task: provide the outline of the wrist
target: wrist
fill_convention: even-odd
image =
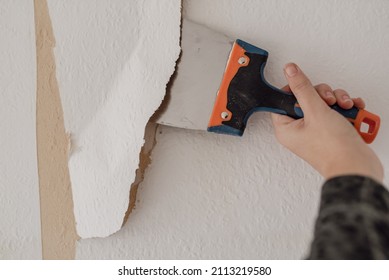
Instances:
[[[333,160],[327,161],[323,168],[321,173],[326,180],[339,176],[352,175],[358,175],[368,177],[373,179],[380,183],[384,182],[383,181],[383,168],[381,162],[372,150],[366,146],[367,150],[358,150],[358,152],[345,153],[341,153]]]

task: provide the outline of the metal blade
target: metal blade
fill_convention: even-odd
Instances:
[[[233,42],[233,40],[204,26],[185,19],[182,21],[182,35],[181,42],[182,50],[181,57],[178,63],[176,71],[176,76],[165,98],[164,103],[154,117],[154,119],[157,123],[182,128],[200,130],[206,130],[218,89],[219,88]]]

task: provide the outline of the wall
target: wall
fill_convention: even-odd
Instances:
[[[0,33],[2,37],[0,47],[0,102],[1,106],[0,113],[0,259],[41,259],[41,238],[38,179],[36,140],[36,112],[35,108],[36,96],[36,61],[34,27],[34,9],[32,1],[20,1],[16,6],[13,0],[2,0],[0,6]]]
[[[7,108],[1,111],[2,121],[0,129],[5,133],[1,138],[0,154],[3,160],[0,165],[2,213],[0,217],[0,258],[74,258],[74,245],[77,237],[105,236],[119,230],[131,209],[130,198],[134,199],[132,187],[137,179],[136,174],[140,161],[140,152],[143,144],[146,124],[164,98],[166,86],[175,68],[175,64],[180,52],[179,40],[180,36],[181,4],[179,0],[151,1],[78,1],[40,0],[12,1],[5,0],[0,4],[1,28],[5,43],[1,45],[0,52],[2,60],[1,70],[0,99]]]
[[[322,179],[311,167],[279,145],[274,137],[269,117],[267,113],[257,113],[250,120],[244,136],[240,138],[218,135],[197,131],[188,131],[160,126],[158,132],[156,145],[152,153],[152,162],[139,189],[136,207],[123,229],[110,237],[102,239],[84,239],[79,241],[77,247],[77,258],[85,259],[104,258],[143,259],[176,258],[183,259],[212,258],[235,259],[265,258],[282,259],[292,259],[303,258],[309,247],[318,206]],[[389,160],[385,140],[389,135],[387,122],[389,97],[385,94],[389,84],[386,74],[389,58],[386,54],[389,43],[389,17],[387,12],[389,5],[388,1],[334,1],[242,1],[226,0],[222,1],[188,0],[183,2],[183,13],[185,17],[204,24],[233,38],[241,38],[270,51],[270,56],[265,74],[270,82],[281,87],[285,82],[282,76],[282,66],[291,60],[301,65],[314,83],[327,82],[334,88],[345,88],[354,96],[360,96],[366,100],[367,108],[383,117],[380,134],[372,147],[379,155],[388,174]]]
[[[179,2],[171,2],[174,18],[161,6],[154,6],[152,1],[140,0],[136,8],[124,10],[118,3],[113,4],[72,1],[73,5],[57,0],[48,1],[53,24],[54,39],[49,28],[37,29],[46,50],[38,60],[48,57],[50,64],[41,64],[52,74],[36,73],[32,1],[17,1],[2,0],[0,8],[1,33],[8,40],[0,45],[1,103],[6,105],[0,112],[1,121],[0,154],[1,158],[0,169],[1,210],[0,221],[0,258],[42,258],[41,226],[45,232],[45,221],[58,220],[55,247],[46,247],[46,257],[64,258],[59,240],[69,234],[68,243],[75,239],[73,213],[69,213],[72,204],[66,162],[68,138],[64,133],[84,132],[81,128],[89,127],[100,136],[109,157],[109,147],[114,147],[119,159],[114,166],[122,168],[131,162],[131,170],[121,174],[122,184],[102,183],[98,192],[94,192],[92,183],[79,185],[75,208],[82,239],[77,242],[76,259],[159,259],[268,258],[277,259],[302,258],[308,250],[318,206],[322,179],[313,169],[276,142],[268,113],[256,113],[250,120],[244,136],[240,138],[162,126],[158,127],[150,164],[139,187],[134,209],[123,228],[114,234],[120,227],[128,201],[128,190],[134,179],[146,121],[163,97],[165,85],[174,67],[174,61],[178,53],[179,17]],[[240,38],[268,50],[270,55],[265,75],[275,86],[283,86],[282,67],[288,61],[298,62],[315,83],[327,82],[334,88],[345,88],[354,96],[361,96],[366,100],[367,108],[382,117],[382,127],[377,139],[371,146],[379,155],[388,175],[389,157],[386,146],[389,97],[385,94],[389,84],[386,74],[389,61],[386,50],[389,43],[389,2],[382,0],[371,2],[359,0],[233,1],[184,0],[182,13],[185,17],[206,25],[233,38]],[[159,51],[169,51],[169,64],[162,75],[159,67],[144,67],[140,48],[132,56],[122,48],[132,40],[119,34],[128,32],[126,21],[121,21],[123,14],[132,22],[126,11],[142,11],[141,15],[147,14],[148,8],[161,12],[171,25],[175,38],[174,49],[147,38],[141,38],[152,51],[147,59],[161,56]],[[59,180],[53,164],[44,178],[39,163],[40,187],[46,186],[46,194],[53,188],[62,187],[67,199],[67,207],[61,208],[65,212],[49,211],[64,201],[60,197],[41,196],[40,212],[36,144],[46,149],[46,167],[59,159],[51,151],[60,153],[64,180]],[[142,94],[140,105],[127,106],[131,98],[123,98],[132,84],[126,79],[133,65],[139,66],[137,89],[150,93],[144,85],[158,87],[158,96]],[[119,127],[110,125],[121,118],[123,112],[128,118],[122,124],[128,128],[130,107],[143,113],[145,107],[149,108],[138,123],[136,135],[130,128],[123,134],[111,134]],[[56,100],[55,115],[45,115],[35,111],[35,101],[38,109],[47,108],[44,102],[51,92],[51,98],[60,99],[65,110],[63,120],[60,101]],[[147,30],[156,31],[161,25],[158,17],[142,16],[142,24],[152,21]],[[137,145],[122,142],[119,150],[115,142],[135,135]],[[48,118],[52,118],[57,129],[44,134]],[[80,138],[73,137],[73,155],[80,151]],[[100,16],[82,18],[82,11],[89,15],[93,8]],[[71,113],[73,103],[86,114]],[[123,147],[131,151],[131,158],[121,152]],[[43,245],[54,246],[43,235]],[[39,135],[50,135],[50,142],[46,142]],[[151,149],[154,140],[151,136],[147,147]],[[63,230],[69,229],[67,223],[73,223],[66,235]],[[90,141],[94,149],[99,141]],[[141,29],[130,34],[142,35]],[[74,255],[71,249],[66,256],[70,258]],[[109,236],[105,238],[86,238],[93,236]],[[91,149],[93,158],[100,155]],[[73,29],[81,31],[72,37]],[[88,30],[97,32],[88,37]],[[44,199],[51,207],[45,209]],[[43,87],[55,87],[55,92]],[[157,39],[164,34],[156,32]],[[66,53],[73,49],[81,52]],[[104,129],[97,129],[102,122]]]

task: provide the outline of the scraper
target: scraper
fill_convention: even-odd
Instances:
[[[207,130],[211,132],[233,135],[242,136],[246,126],[248,118],[256,111],[265,111],[287,115],[296,119],[303,117],[303,113],[294,95],[272,86],[264,79],[264,69],[268,56],[267,51],[241,40],[233,40],[206,27],[184,19],[182,29],[182,54],[177,66],[175,78],[168,93],[166,102],[157,115],[155,121],[161,124],[188,129]],[[380,117],[365,110],[354,107],[347,110],[335,104],[330,107],[345,116],[356,129],[366,143],[371,143],[377,135],[380,125]]]

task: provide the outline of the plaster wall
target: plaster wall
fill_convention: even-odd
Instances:
[[[42,255],[41,250],[41,234],[38,177],[36,142],[36,62],[33,1],[0,0],[0,7],[0,102],[1,106],[0,113],[0,259],[40,259]]]
[[[277,143],[274,136],[269,116],[265,113],[256,113],[250,120],[244,136],[240,138],[160,126],[157,135],[157,143],[152,153],[152,161],[140,186],[136,207],[123,229],[108,238],[101,239],[97,238],[79,240],[77,247],[77,259],[119,258],[128,259],[152,259],[167,258],[192,259],[203,258],[244,259],[257,258],[290,259],[303,258],[309,247],[318,206],[322,179],[312,168]],[[382,119],[381,131],[372,147],[379,154],[388,175],[389,157],[386,143],[388,138],[389,98],[386,92],[389,87],[387,49],[389,45],[389,1],[322,0],[318,1],[299,0],[295,1],[238,1],[230,0],[216,1],[198,0],[194,1],[186,0],[183,4],[184,17],[200,22],[233,38],[240,38],[268,50],[270,54],[265,75],[272,84],[281,88],[285,83],[282,73],[282,66],[289,61],[297,62],[312,79],[313,83],[327,82],[334,88],[345,88],[354,96],[363,97],[367,104],[367,109],[380,115]]]

